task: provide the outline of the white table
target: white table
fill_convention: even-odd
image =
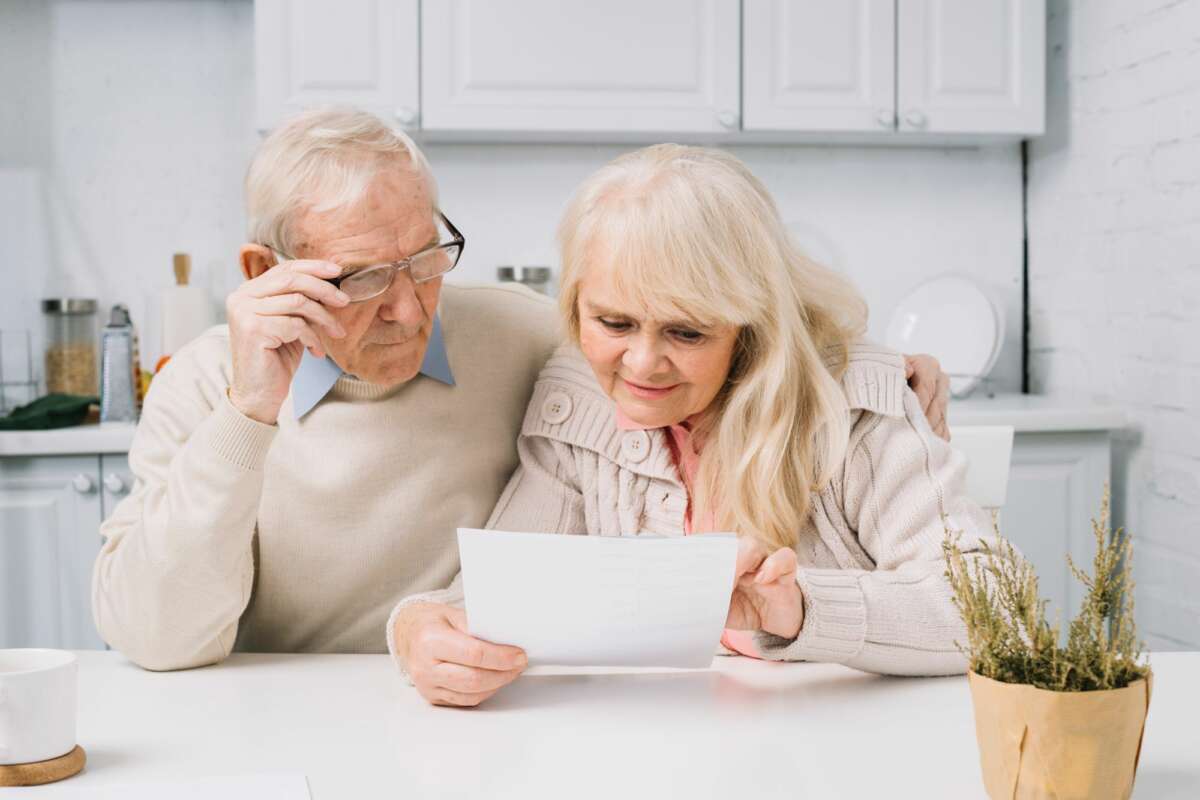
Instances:
[[[966,678],[884,678],[826,664],[768,664],[741,658],[717,658],[712,671],[669,674],[619,674],[524,677],[478,710],[432,708],[400,680],[386,656],[319,655],[236,655],[217,667],[174,673],[144,672],[114,653],[81,652],[79,741],[90,754],[85,773],[52,787],[0,791],[0,797],[87,797],[88,787],[137,780],[271,772],[304,772],[316,800],[425,797],[552,798],[857,797],[984,798]],[[1135,798],[1200,798],[1200,653],[1154,653],[1156,680]]]

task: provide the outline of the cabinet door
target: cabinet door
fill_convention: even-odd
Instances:
[[[1044,130],[1045,60],[1045,0],[898,0],[898,122],[900,131],[918,132],[1040,135]]]
[[[1095,547],[1090,520],[1098,515],[1105,485],[1110,479],[1110,444],[1107,432],[1052,434],[1018,434],[1015,439],[1007,502],[1000,515],[1000,530],[1036,568],[1041,596],[1050,599],[1047,614],[1052,624],[1060,611],[1064,631],[1083,600],[1084,587],[1070,572],[1066,558],[1069,553],[1078,567],[1090,572]]]
[[[133,484],[133,477],[129,467],[127,456],[122,454],[105,454],[100,456],[100,472],[102,507],[102,519],[107,520],[113,512],[117,504],[127,496]]]
[[[745,0],[743,15],[742,77],[744,129],[749,130],[841,131],[893,131],[895,122],[895,0]]]
[[[707,132],[736,130],[739,126],[739,3],[735,0],[610,0],[600,3],[589,0],[445,0],[423,4],[421,26],[423,128],[429,130],[563,132]]]
[[[260,130],[268,130],[299,109],[325,105],[349,105],[367,110],[400,127],[415,128],[419,123],[419,17],[418,0],[255,0],[257,123]]]
[[[0,647],[52,647],[76,649],[104,648],[94,628],[90,603],[91,571],[100,547],[101,500],[98,457],[94,456],[13,457],[0,459]]]

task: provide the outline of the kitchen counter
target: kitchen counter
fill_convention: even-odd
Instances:
[[[823,797],[985,798],[966,677],[898,678],[866,674],[833,663],[764,663],[741,657],[716,658],[709,670],[680,673],[615,673],[611,671],[522,677],[476,710],[431,707],[401,678],[387,655],[234,655],[221,665],[165,674],[140,670],[115,652],[79,652],[79,742],[89,753],[85,772],[53,786],[0,791],[0,798],[84,798],[103,786],[142,781],[186,781],[214,775],[305,773],[313,800],[413,797],[506,798],[734,797],[775,798]],[[1200,665],[1198,653],[1153,653],[1155,682],[1134,797],[1196,797],[1200,779],[1193,727],[1200,710],[1195,674]]]
[[[993,397],[975,396],[961,400],[951,400],[949,415],[950,425],[1013,425],[1017,433],[1080,431],[1098,431],[1118,429],[1126,424],[1125,412],[1117,407],[1061,400],[1047,397],[1013,394],[999,394]],[[0,432],[0,456],[22,456],[90,453],[127,453],[131,443],[136,425],[129,423],[98,424],[46,431]]]
[[[131,445],[136,427],[134,423],[105,423],[48,430],[26,431],[0,431],[0,456],[24,456],[47,455],[127,453]]]
[[[978,395],[959,400],[951,400],[948,417],[951,428],[955,425],[1013,425],[1016,433],[1036,433],[1118,430],[1128,424],[1125,412],[1119,407],[1033,395],[997,394],[992,397]]]

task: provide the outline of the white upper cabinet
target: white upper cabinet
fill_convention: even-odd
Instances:
[[[740,4],[735,0],[480,0],[427,0],[422,4],[421,39],[422,128],[431,131],[629,132],[727,132],[739,129]]]
[[[658,141],[668,138],[731,142],[848,141],[962,143],[1040,135],[1044,129],[1046,0],[535,0],[255,0],[258,128],[266,131],[300,108],[339,103],[369,110],[395,126],[424,134],[427,139],[603,141]]]
[[[1044,132],[1045,64],[1045,0],[898,0],[897,107],[900,131],[916,133],[1038,135]]]
[[[892,131],[895,126],[895,0],[744,0],[743,22],[744,33],[742,89],[745,131]]]
[[[419,123],[419,0],[255,0],[257,127],[264,131],[274,127],[287,116],[303,108],[325,105],[348,105],[365,109],[402,128],[416,128]]]

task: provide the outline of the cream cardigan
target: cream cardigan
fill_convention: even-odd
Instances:
[[[955,642],[965,642],[965,629],[953,604],[941,547],[947,527],[963,532],[960,545],[969,559],[977,556],[992,526],[990,516],[965,495],[965,458],[933,433],[914,393],[907,387],[903,357],[893,351],[865,343],[854,346],[841,383],[852,414],[846,460],[834,481],[814,498],[812,513],[798,537],[799,584],[807,611],[800,635],[791,641],[758,632],[755,642],[766,659],[836,662],[871,672],[904,675],[941,675],[965,672],[966,662]],[[662,430],[624,431],[616,426],[613,403],[603,394],[582,354],[570,344],[557,349],[540,374],[518,440],[520,463],[487,524],[494,529],[616,536],[643,533],[682,535],[688,499]],[[416,602],[462,603],[459,578],[448,589],[406,597],[394,610],[388,627],[389,647],[397,611]]]

